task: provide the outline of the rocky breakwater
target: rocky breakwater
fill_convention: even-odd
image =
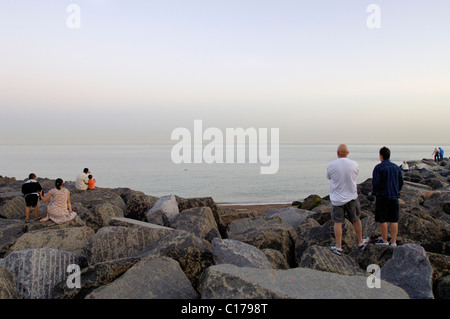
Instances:
[[[52,222],[24,221],[25,203],[19,191],[23,181],[0,176],[0,298],[38,299],[127,298],[143,299],[292,298],[449,298],[449,252],[450,236],[448,162],[437,164],[425,161],[409,162],[412,167],[416,164],[420,167],[405,173],[405,186],[402,191],[399,247],[378,247],[371,243],[363,252],[358,250],[351,225],[345,223],[343,240],[345,255],[336,256],[328,249],[334,241],[333,229],[330,219],[330,202],[325,198],[313,195],[293,206],[268,210],[264,213],[243,209],[226,208],[216,204],[212,198],[184,198],[171,194],[159,198],[126,188],[75,191],[73,181],[65,184],[70,191],[73,210],[79,213],[75,219],[65,224],[57,225]],[[364,233],[374,240],[380,235],[373,216],[374,200],[371,196],[370,179],[358,186],[363,212]],[[38,179],[46,191],[53,188],[54,180]],[[376,274],[367,273],[368,265],[377,265],[381,270]],[[42,218],[46,213],[46,205],[40,201],[39,213]],[[373,279],[380,285],[370,289],[368,282]]]

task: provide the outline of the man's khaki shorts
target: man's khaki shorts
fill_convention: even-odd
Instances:
[[[360,217],[360,213],[361,209],[360,204],[358,199],[355,199],[341,206],[332,206],[331,211],[331,218],[334,223],[343,223],[345,217],[353,223],[359,219]]]

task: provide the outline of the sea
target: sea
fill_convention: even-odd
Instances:
[[[0,175],[23,180],[31,173],[35,173],[38,177],[54,179],[61,178],[66,181],[74,181],[79,173],[85,168],[89,168],[96,181],[96,186],[103,188],[115,188],[124,187],[143,192],[148,195],[159,197],[172,194],[185,198],[198,197],[212,197],[217,204],[258,204],[291,203],[298,200],[302,201],[309,195],[316,194],[323,197],[329,194],[329,182],[326,177],[326,170],[328,163],[336,158],[337,144],[324,143],[320,144],[279,144],[279,168],[276,174],[261,174],[260,168],[269,164],[253,163],[226,163],[220,164],[174,163],[171,156],[173,144],[113,144],[91,145],[5,145],[0,145]],[[391,149],[391,161],[397,164],[412,160],[431,159],[434,148],[439,146],[450,151],[450,145],[412,144],[348,144],[350,151],[349,158],[358,162],[359,166],[358,184],[371,177],[374,166],[379,162],[378,152],[383,145]]]

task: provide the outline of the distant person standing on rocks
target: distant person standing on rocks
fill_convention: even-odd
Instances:
[[[357,239],[359,248],[364,249],[370,240],[362,235],[362,225],[360,219],[360,204],[358,198],[356,181],[359,171],[358,163],[347,158],[350,149],[344,144],[340,144],[337,150],[337,159],[329,163],[327,169],[327,177],[330,181],[330,199],[332,204],[331,213],[331,217],[334,224],[334,229],[336,245],[332,246],[331,250],[338,255],[342,255],[343,251],[342,246],[342,224],[346,216],[353,224]]]
[[[89,179],[88,176],[90,172],[91,171],[87,168],[84,168],[83,172],[78,175],[76,179],[76,189],[81,190],[87,190],[88,188],[88,183]]]
[[[443,161],[444,154],[444,150],[440,147],[439,148],[439,153],[440,161]]]
[[[434,160],[435,162],[439,161],[440,153],[438,149],[436,148],[435,148],[432,154],[433,157],[434,155]]]
[[[49,204],[47,206],[47,216],[40,221],[45,222],[51,220],[57,224],[60,224],[71,220],[77,215],[72,210],[70,199],[70,194],[69,190],[63,187],[64,181],[59,177],[55,182],[55,188],[51,189],[48,194],[44,197],[42,197],[42,201],[45,202],[49,201]]]
[[[29,221],[29,215],[32,207],[34,208],[35,220],[39,220],[38,211],[38,202],[40,198],[40,194],[43,189],[39,182],[37,182],[37,178],[35,174],[31,173],[28,180],[22,185],[22,192],[24,195],[26,205],[25,216],[25,222],[28,223]]]
[[[373,193],[376,197],[375,210],[375,221],[380,223],[381,238],[375,243],[378,245],[390,245],[395,247],[397,246],[396,241],[398,233],[399,207],[399,203],[400,191],[404,183],[402,173],[399,167],[390,161],[391,151],[386,147],[382,147],[379,152],[381,163],[375,166],[373,173],[373,178],[372,182],[373,188]],[[390,223],[390,233],[391,239],[389,243],[387,237],[388,233],[388,223]]]

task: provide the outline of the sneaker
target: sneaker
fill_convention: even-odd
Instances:
[[[380,238],[379,240],[375,242],[376,245],[381,246],[388,246],[389,244],[389,243],[384,241]]]
[[[363,238],[363,242],[360,244],[358,244],[358,248],[361,250],[364,250],[369,242],[370,241],[368,237],[366,236],[364,237]]]
[[[343,252],[342,248],[338,248],[334,245],[335,246],[331,246],[331,248],[330,248],[332,252],[340,256],[340,254],[341,256]]]
[[[397,244],[395,243],[389,242],[389,245],[393,247],[397,247]]]

